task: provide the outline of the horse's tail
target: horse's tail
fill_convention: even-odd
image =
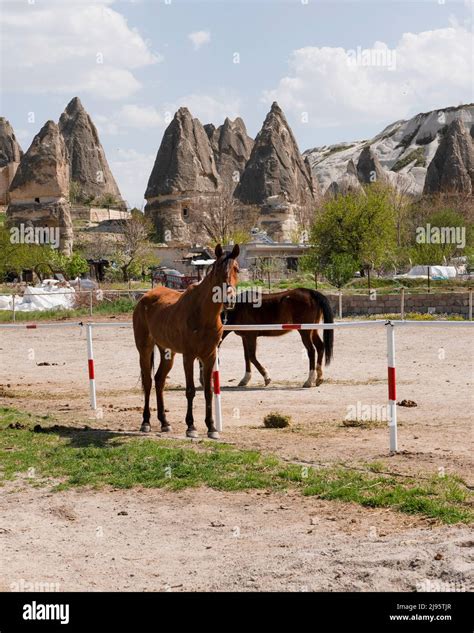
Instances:
[[[334,323],[334,315],[328,298],[320,292],[315,290],[310,290],[311,294],[313,298],[322,310],[324,321],[324,323]],[[325,364],[329,365],[333,355],[334,333],[334,329],[324,329],[323,334],[323,339],[325,351]]]

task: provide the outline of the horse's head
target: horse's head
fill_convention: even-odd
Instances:
[[[216,291],[216,297],[219,303],[226,303],[235,295],[238,278],[239,268],[237,258],[240,252],[239,244],[234,245],[232,252],[227,254],[223,251],[222,247],[219,243],[215,249],[216,260],[213,265],[211,270],[213,287]]]

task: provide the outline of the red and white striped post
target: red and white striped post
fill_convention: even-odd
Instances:
[[[216,357],[213,369],[212,375],[213,379],[212,384],[213,382],[214,403],[215,407],[215,418],[216,428],[218,432],[222,432],[222,417],[221,398],[220,381],[219,362],[219,358],[217,350],[216,353]]]
[[[393,322],[387,322],[387,347],[388,381],[388,411],[390,435],[390,451],[394,453],[398,451],[397,427],[396,390],[396,374],[395,351],[395,328]]]
[[[92,324],[88,323],[86,325],[87,341],[88,363],[89,384],[90,398],[90,404],[92,409],[95,410],[97,409],[96,389],[95,378],[94,359],[93,354],[92,331]]]

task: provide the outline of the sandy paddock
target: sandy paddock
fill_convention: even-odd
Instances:
[[[253,590],[412,590],[441,582],[441,588],[473,588],[470,568],[473,539],[467,527],[439,527],[424,519],[385,510],[374,510],[292,494],[235,493],[195,490],[173,493],[161,490],[92,492],[84,490],[55,493],[16,482],[2,488],[0,533],[7,555],[0,573],[0,583],[4,589],[23,578],[33,582],[59,582],[59,590],[201,590],[208,589]],[[440,472],[456,473],[472,483],[470,456],[473,400],[472,381],[474,341],[470,328],[398,329],[397,334],[398,399],[415,400],[417,408],[398,408],[400,453],[389,456],[387,425],[383,422],[363,428],[344,426],[343,421],[352,409],[370,406],[383,415],[386,402],[386,336],[384,327],[336,331],[334,361],[325,371],[325,382],[318,388],[302,389],[308,369],[305,351],[296,331],[279,338],[260,338],[258,356],[273,378],[268,388],[255,370],[249,387],[236,387],[244,372],[242,345],[237,335],[228,336],[221,349],[224,427],[223,440],[276,454],[286,460],[318,464],[342,463],[355,466],[374,461],[382,462],[387,471],[425,476]],[[99,415],[95,417],[89,409],[85,332],[78,328],[0,330],[0,391],[3,405],[55,417],[59,424],[128,431],[140,429],[142,399],[138,379],[138,360],[131,329],[95,329],[94,338]],[[165,400],[174,437],[184,438],[185,395],[182,362],[178,355],[169,379]],[[293,416],[290,430],[262,429],[263,415],[274,410]],[[204,438],[203,393],[199,390],[195,402],[196,425]]]

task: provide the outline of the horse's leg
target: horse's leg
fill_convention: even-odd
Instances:
[[[187,355],[183,355],[183,363],[186,381],[186,391],[187,405],[186,422],[187,426],[186,437],[198,437],[197,431],[194,425],[193,412],[193,402],[196,391],[194,381],[194,357]]]
[[[212,413],[212,390],[211,386],[212,374],[216,356],[215,350],[211,355],[203,361],[203,374],[204,382],[205,404],[205,409],[206,413],[205,417],[205,421],[208,431],[208,437],[212,439],[219,439],[219,434],[216,429]]]
[[[317,375],[316,386],[319,386],[323,381],[323,369],[322,371],[323,362],[324,350],[325,352],[324,344],[322,340],[319,335],[317,330],[312,330],[312,338],[313,342],[316,347],[317,351]]]
[[[168,432],[172,430],[166,418],[164,403],[163,392],[166,379],[173,365],[175,353],[170,350],[159,347],[161,359],[159,367],[155,375],[155,383],[157,402],[158,418],[161,424],[161,432]]]
[[[153,360],[154,346],[153,344],[140,350],[140,359],[141,377],[144,394],[144,400],[143,419],[140,431],[143,432],[151,432],[150,417],[150,409],[149,405],[150,399],[150,395],[152,384],[152,366]]]
[[[315,353],[314,346],[312,340],[312,331],[304,330],[300,330],[299,333],[301,337],[303,343],[307,351],[309,362],[309,374],[307,379],[303,386],[308,388],[315,386],[316,382],[315,361]]]
[[[247,343],[247,339],[246,335],[242,335],[241,337],[244,350],[245,364],[245,374],[244,376],[238,385],[239,387],[246,386],[250,382],[251,378],[251,367],[250,360]]]
[[[251,361],[263,377],[266,386],[272,381],[268,374],[266,369],[260,364],[256,357],[257,340],[257,336],[253,334],[247,336],[247,347],[250,361]]]

